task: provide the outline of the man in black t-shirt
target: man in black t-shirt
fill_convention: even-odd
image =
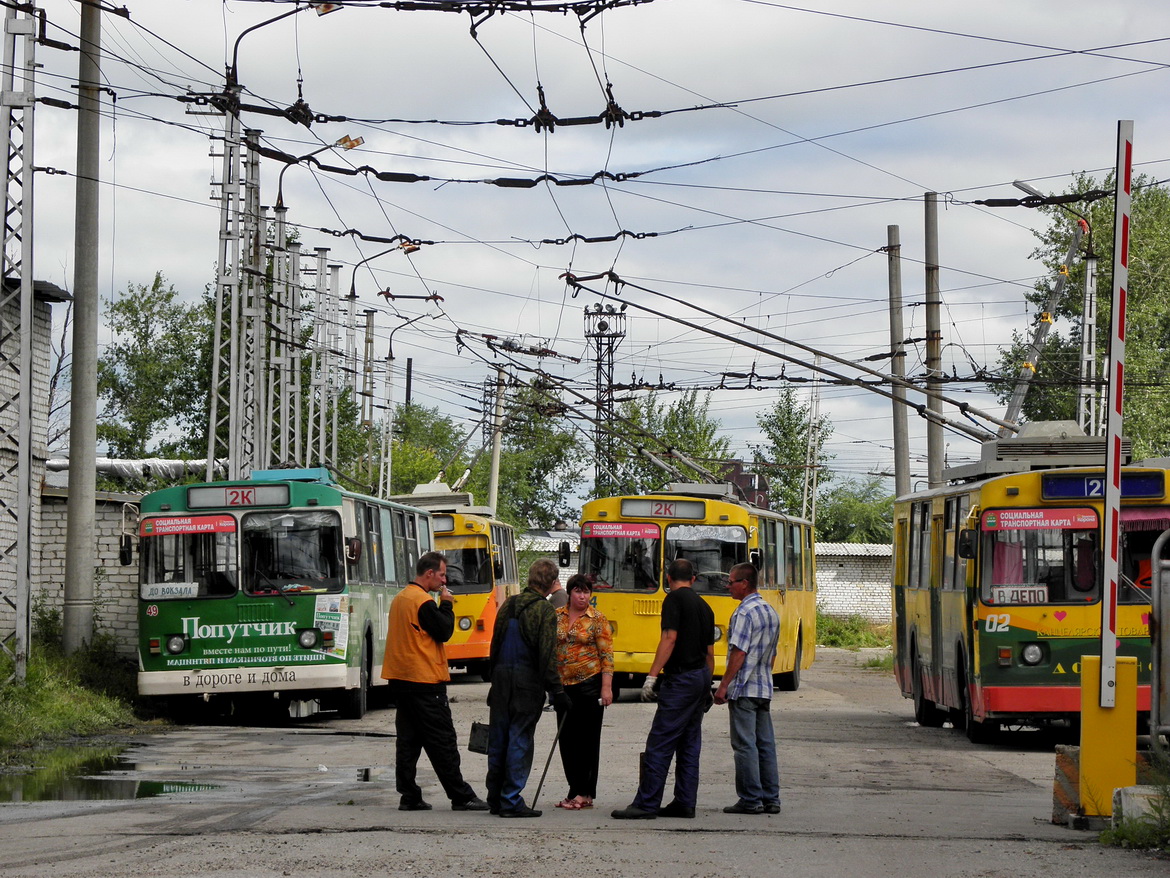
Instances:
[[[714,617],[711,609],[691,587],[696,577],[691,561],[677,558],[668,569],[669,592],[662,604],[660,641],[642,691],[644,700],[658,700],[658,705],[647,740],[638,792],[629,807],[613,811],[611,816],[618,819],[652,819],[658,816],[694,817],[698,786],[702,719],[707,706],[714,665]],[[674,798],[670,804],[660,808],[671,759],[676,758]],[[666,672],[656,697],[654,691],[659,672]]]

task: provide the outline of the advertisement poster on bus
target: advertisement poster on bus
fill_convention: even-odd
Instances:
[[[317,595],[314,616],[314,626],[324,633],[330,631],[333,635],[333,646],[329,653],[333,657],[342,659],[346,657],[349,630],[348,619],[348,595]]]
[[[984,531],[1057,529],[1058,530],[1094,530],[1097,526],[1097,514],[1093,508],[1062,508],[1060,509],[1010,509],[990,510],[983,513],[982,526]]]
[[[181,534],[230,533],[236,531],[236,520],[231,515],[190,515],[186,516],[156,517],[143,519],[140,525],[140,537],[151,537]]]
[[[582,539],[597,538],[645,538],[656,539],[659,535],[659,526],[655,524],[623,522],[589,522],[582,525]]]

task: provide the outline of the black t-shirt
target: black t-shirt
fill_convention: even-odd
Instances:
[[[690,587],[682,587],[668,593],[662,604],[661,629],[677,631],[677,638],[671,655],[663,668],[666,673],[695,670],[706,666],[708,648],[714,641],[714,615],[708,604]]]

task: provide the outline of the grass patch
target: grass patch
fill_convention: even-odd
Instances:
[[[894,666],[894,658],[892,652],[888,652],[883,654],[872,657],[862,663],[861,667],[865,669],[872,670],[892,674]]]
[[[135,693],[135,669],[132,662],[117,655],[113,638],[101,635],[72,656],[65,656],[57,639],[60,628],[53,628],[52,619],[35,618],[37,625],[23,683],[14,680],[14,660],[6,654],[0,655],[0,682],[0,708],[0,764],[18,764],[28,749],[80,737],[104,734],[134,726],[137,722],[132,706]]]
[[[1100,840],[1102,844],[1140,850],[1150,850],[1170,852],[1170,756],[1163,746],[1155,744],[1149,755],[1149,783],[1155,787],[1156,794],[1151,803],[1150,813],[1138,818],[1127,818],[1101,833]]]
[[[876,624],[859,615],[840,617],[825,614],[817,609],[817,639],[818,645],[851,649],[866,647],[887,647],[891,645],[891,627],[887,624]]]

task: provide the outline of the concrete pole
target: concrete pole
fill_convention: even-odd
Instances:
[[[925,197],[925,291],[926,355],[925,362],[927,397],[927,409],[940,417],[928,419],[927,430],[928,478],[930,488],[943,485],[944,451],[942,422],[942,401],[939,396],[941,372],[941,298],[939,286],[937,196],[935,192],[926,192]]]
[[[900,229],[898,225],[888,225],[887,238],[890,338],[892,356],[890,372],[895,378],[905,379],[905,337],[902,314],[902,285],[900,255]],[[908,418],[905,389],[896,381],[893,387],[892,418],[895,482],[895,496],[902,496],[911,492],[908,441]]]
[[[493,422],[491,464],[489,487],[489,500],[488,504],[494,515],[497,509],[502,438],[503,407],[504,393],[504,370],[501,366],[497,370],[496,397]]]
[[[81,26],[77,133],[75,237],[74,312],[72,347],[70,439],[63,618],[63,646],[67,654],[75,653],[93,638],[95,547],[96,457],[97,335],[99,303],[98,299],[100,108],[101,83],[100,66],[101,23],[98,4],[80,3]],[[32,400],[22,400],[28,406]]]

